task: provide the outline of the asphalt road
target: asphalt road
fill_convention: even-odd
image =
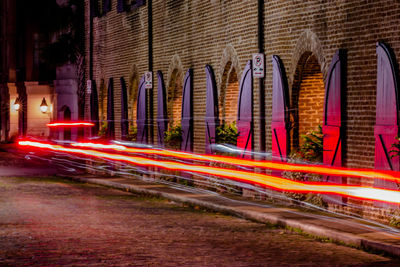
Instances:
[[[399,261],[327,242],[321,242],[302,235],[237,218],[191,208],[165,200],[148,198],[107,188],[84,184],[80,184],[53,178],[18,178],[0,177],[0,266],[7,266],[88,266],[279,266],[400,266]]]

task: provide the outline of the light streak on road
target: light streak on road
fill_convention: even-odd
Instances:
[[[82,147],[98,149],[109,149],[122,152],[133,153],[150,154],[164,156],[170,156],[182,159],[208,161],[218,162],[250,167],[264,168],[283,171],[287,171],[309,173],[316,173],[324,175],[335,176],[358,177],[370,179],[380,179],[394,181],[400,183],[400,173],[391,171],[384,171],[364,169],[355,169],[335,167],[329,167],[316,165],[302,164],[286,163],[270,161],[261,161],[214,155],[205,155],[171,150],[142,148],[132,148],[121,145],[111,144],[91,143],[93,142],[85,143],[79,142],[81,143],[71,143],[72,146],[77,147]]]
[[[70,148],[58,145],[31,141],[18,141],[19,145],[48,149],[54,151],[60,151],[70,153],[80,154],[88,156],[131,163],[137,165],[158,167],[171,170],[184,171],[218,176],[247,183],[256,184],[266,187],[282,191],[298,192],[305,193],[313,193],[334,194],[363,199],[381,201],[391,203],[400,204],[400,191],[351,185],[338,185],[318,182],[308,183],[290,180],[270,175],[263,174],[240,170],[236,170],[210,166],[185,164],[172,161],[160,161],[142,157],[108,153],[94,150]]]
[[[90,127],[94,126],[94,124],[89,122],[52,122],[54,123],[50,123],[46,124],[46,126],[51,127],[79,127],[83,126]]]

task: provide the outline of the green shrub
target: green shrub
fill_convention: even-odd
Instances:
[[[137,139],[137,127],[136,127],[132,125],[129,128],[129,132],[127,138],[130,141],[136,141]]]
[[[322,128],[319,124],[318,129],[319,130],[309,132],[305,135],[301,135],[301,137],[303,141],[297,152],[298,155],[299,153],[300,158],[308,161],[315,162],[322,162],[323,154],[323,137]]]
[[[177,124],[177,125],[168,127],[168,129],[165,133],[164,140],[164,142],[167,148],[175,149],[178,150],[181,148],[182,138],[182,129],[181,124]]]
[[[391,146],[392,149],[389,152],[390,155],[391,153],[391,158],[395,157],[399,157],[400,155],[400,137],[398,136],[394,139],[396,139],[395,144],[394,142]]]
[[[237,145],[237,139],[239,135],[236,125],[235,121],[229,124],[222,124],[216,127],[216,138],[215,143],[220,144],[226,144]]]
[[[323,156],[323,138],[322,127],[318,125],[318,130],[309,132],[305,135],[301,135],[302,141],[300,146],[297,151],[293,152],[290,156],[288,162],[295,162],[299,160],[304,160],[312,162],[322,162]],[[327,207],[327,205],[319,194],[314,194],[310,193],[306,194],[300,193],[293,193],[287,192],[286,195],[293,199],[300,201],[305,201],[312,204],[322,207]],[[310,173],[306,173],[286,171],[282,173],[282,176],[291,180],[299,181],[318,182],[322,181],[322,175]]]
[[[107,121],[103,121],[101,125],[99,130],[98,135],[101,138],[105,138],[107,133]]]

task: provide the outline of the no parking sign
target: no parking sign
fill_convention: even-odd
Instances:
[[[152,72],[145,72],[145,88],[148,89],[152,89]]]
[[[253,54],[253,76],[256,78],[264,78],[264,71],[265,67],[264,62],[264,54],[260,53],[256,53],[258,54]]]

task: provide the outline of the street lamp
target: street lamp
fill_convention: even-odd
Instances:
[[[13,106],[15,111],[18,111],[20,109],[21,103],[20,97],[18,96],[15,100]]]
[[[48,108],[48,106],[46,102],[45,97],[43,97],[40,107],[41,112],[44,114],[47,112]]]

